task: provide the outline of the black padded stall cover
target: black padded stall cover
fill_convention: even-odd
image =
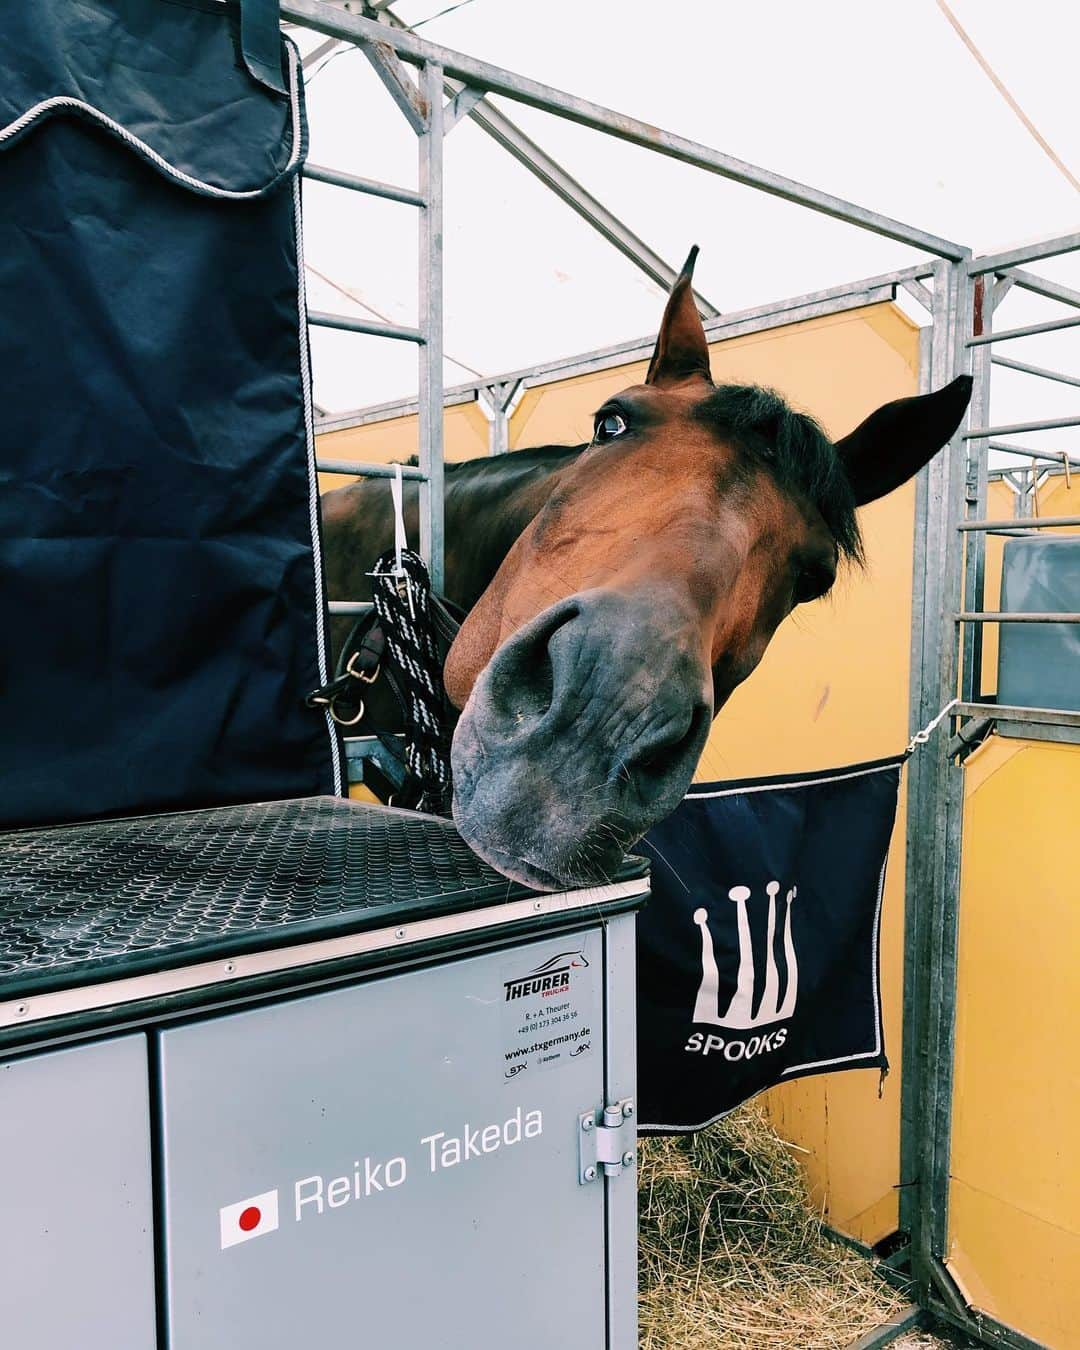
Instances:
[[[0,825],[11,826],[341,791],[337,740],[324,715],[304,707],[303,694],[326,679],[322,589],[302,275],[299,270],[299,178],[306,136],[296,49],[270,34],[282,60],[282,94],[248,72],[238,7],[201,0],[36,0],[0,4]]]

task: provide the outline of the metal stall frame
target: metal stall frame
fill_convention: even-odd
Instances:
[[[910,1263],[918,1304],[989,1346],[1039,1350],[1039,1342],[967,1305],[947,1267],[950,1169],[954,1076],[964,759],[996,727],[1035,739],[1076,740],[1080,714],[1062,710],[1005,706],[983,692],[983,630],[989,623],[1080,623],[1080,613],[1011,612],[985,609],[985,542],[990,534],[1020,535],[1080,524],[1080,516],[1041,517],[1029,511],[1030,491],[1018,494],[1019,514],[998,521],[987,516],[990,450],[1026,458],[1028,485],[1047,464],[1060,464],[1067,475],[1075,462],[1065,451],[1047,451],[999,439],[1006,436],[1080,425],[1080,417],[1041,419],[996,426],[989,419],[991,376],[995,365],[1070,385],[1080,383],[1068,374],[992,355],[993,344],[1080,326],[1080,314],[995,332],[993,312],[1012,286],[1080,310],[1080,292],[1024,270],[1020,265],[1080,249],[1080,234],[1047,239],[995,255],[938,265],[948,294],[947,312],[936,315],[930,338],[932,384],[966,371],[973,377],[973,393],[958,450],[933,462],[920,485],[918,517],[925,521],[925,541],[916,539],[916,579],[922,578],[920,623],[913,623],[913,721],[953,701],[952,736],[931,743],[909,767],[908,888],[905,939],[905,1029],[901,1137],[901,1226],[910,1236]]]
[[[320,312],[308,316],[314,324],[416,343],[420,350],[419,396],[319,420],[318,432],[418,415],[420,465],[402,472],[421,483],[421,545],[437,589],[443,585],[442,408],[478,400],[490,420],[490,451],[508,449],[508,418],[525,388],[647,357],[653,339],[637,339],[579,357],[442,389],[442,139],[463,115],[471,118],[636,265],[660,284],[669,284],[675,272],[485,98],[499,95],[912,247],[927,256],[910,268],[726,316],[698,296],[710,339],[730,337],[894,298],[900,287],[929,310],[930,323],[923,333],[922,387],[937,388],[964,372],[975,378],[970,413],[950,446],[919,475],[917,486],[909,725],[916,730],[949,704],[953,736],[933,741],[910,763],[906,899],[900,1228],[907,1242],[882,1265],[890,1273],[907,1263],[918,1306],[857,1342],[859,1350],[887,1344],[927,1313],[942,1318],[990,1345],[1031,1350],[1037,1342],[967,1306],[946,1267],[964,754],[993,726],[1011,723],[1050,740],[1080,727],[1080,714],[1000,706],[981,695],[982,625],[1006,622],[1080,622],[1080,614],[1008,614],[983,609],[985,536],[1080,523],[1075,517],[990,520],[986,513],[989,450],[1001,450],[1072,469],[1068,455],[1019,447],[1000,437],[1080,424],[1080,417],[998,426],[988,424],[989,382],[993,364],[1080,387],[1080,378],[991,355],[992,344],[1080,325],[1080,315],[994,333],[993,310],[1012,285],[1080,310],[1080,293],[1024,269],[1023,264],[1080,248],[1078,233],[974,260],[969,248],[541,83],[418,38],[382,2],[360,14],[318,0],[282,0],[282,16],[329,39],[317,53],[344,42],[362,49],[419,138],[419,192],[309,164],[306,177],[420,209],[420,319],[415,329]],[[392,466],[318,457],[318,469],[358,476],[392,476]],[[331,614],[361,614],[367,604],[335,600]]]

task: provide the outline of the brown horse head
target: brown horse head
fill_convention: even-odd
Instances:
[[[505,874],[542,889],[591,882],[608,877],[628,847],[677,805],[688,787],[715,714],[758,663],[777,626],[793,609],[830,591],[840,561],[861,556],[855,510],[909,479],[955,432],[970,396],[970,381],[963,377],[939,392],[888,404],[834,445],[812,419],[791,409],[772,390],[712,384],[707,341],[689,286],[696,248],[671,292],[646,380],[598,408],[591,445],[557,474],[546,503],[520,536],[460,631],[446,665],[447,689],[462,713],[453,743],[454,819],[471,847]]]

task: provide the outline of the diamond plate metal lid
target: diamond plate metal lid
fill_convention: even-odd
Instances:
[[[0,834],[0,997],[96,981],[205,958],[276,946],[519,899],[532,893],[500,875],[475,856],[447,820],[328,797],[317,797]],[[629,859],[615,881],[645,875],[645,863]]]

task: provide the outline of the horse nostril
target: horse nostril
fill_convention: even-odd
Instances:
[[[488,691],[489,705],[499,722],[506,724],[511,734],[517,729],[540,720],[549,710],[552,702],[554,685],[554,668],[548,644],[550,632],[541,632],[513,642],[501,651],[493,669]]]
[[[647,782],[662,785],[673,774],[684,768],[687,757],[694,752],[700,743],[703,724],[707,724],[710,717],[710,710],[702,704],[697,704],[684,716],[668,722],[662,729],[637,746],[624,763],[631,774],[636,773]]]

